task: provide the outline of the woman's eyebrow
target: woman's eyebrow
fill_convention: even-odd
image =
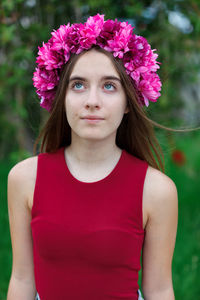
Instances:
[[[77,76],[71,76],[73,77],[69,78],[69,82],[76,80],[85,81],[87,80],[83,77]]]
[[[121,81],[119,77],[111,75],[106,75],[108,76],[104,76],[100,79],[103,80],[115,80],[119,82],[120,84],[121,82]],[[76,80],[85,81],[87,81],[87,79],[83,77],[79,76],[75,76],[77,75],[73,76],[69,79],[69,82]]]
[[[103,75],[102,80],[115,80],[119,82],[120,84],[121,82],[121,81],[119,77],[115,76],[111,76],[113,75],[109,76],[104,76]]]

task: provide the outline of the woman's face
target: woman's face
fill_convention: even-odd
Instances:
[[[124,113],[128,112],[126,96],[123,87],[122,87],[120,78],[109,57],[93,49],[80,56],[73,69],[69,79],[69,84],[66,92],[65,103],[66,116],[71,129],[72,143],[74,138],[78,138],[90,140],[100,140],[108,138],[115,138],[117,130],[122,120]]]

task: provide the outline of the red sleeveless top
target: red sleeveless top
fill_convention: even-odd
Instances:
[[[143,186],[148,164],[123,150],[120,159],[110,174],[101,180],[94,182],[88,183],[77,180],[70,172],[65,161],[64,146],[53,153],[39,153],[38,158],[37,174],[34,193],[31,224],[33,243],[33,250],[34,268],[36,288],[41,300],[102,300],[115,299],[138,300],[138,272],[140,268],[140,259],[144,236],[142,213],[142,204]]]

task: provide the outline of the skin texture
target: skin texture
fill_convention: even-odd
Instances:
[[[72,130],[72,143],[65,150],[65,158],[69,169],[73,176],[81,181],[90,182],[100,180],[111,172],[120,158],[121,151],[115,143],[116,132],[124,114],[128,112],[126,97],[120,82],[116,79],[105,78],[105,76],[120,78],[108,57],[101,53],[91,50],[79,58],[75,65],[70,78],[77,77],[83,78],[71,81],[66,92],[65,105],[67,118]],[[174,300],[174,296],[172,284],[171,265],[175,242],[177,226],[178,207],[177,192],[174,182],[166,175],[152,167],[148,167],[143,189],[143,227],[145,231],[145,237],[143,250],[142,289],[145,300]],[[18,163],[10,170],[8,177],[8,203],[9,217],[13,256],[13,264],[7,300],[21,299],[19,300],[34,299],[36,292],[34,278],[33,264],[32,241],[30,222],[37,168],[37,156],[33,156]],[[93,123],[80,119],[88,114],[101,116],[103,120],[97,123]]]
[[[67,119],[71,128],[71,137],[72,141],[70,146],[65,151],[66,161],[72,174],[80,180],[91,182],[106,176],[115,166],[121,154],[121,150],[115,145],[115,140],[117,129],[120,124],[124,114],[128,112],[126,97],[120,81],[120,78],[111,61],[107,56],[94,50],[93,49],[79,58],[75,65],[69,80],[69,85],[66,93],[65,106]],[[100,122],[91,124],[81,118],[88,115],[96,115],[104,118]]]
[[[172,281],[171,266],[175,243],[178,217],[178,205],[177,190],[175,184],[170,178],[159,171],[149,166],[146,176],[143,193],[143,218],[146,218],[145,227],[145,237],[143,249],[143,257],[142,262],[143,266],[142,271],[142,288],[145,300],[155,300],[159,299],[166,300],[174,300],[174,295]]]
[[[81,139],[85,139],[94,141],[99,139],[103,145],[103,139],[108,139],[115,138],[116,131],[120,124],[124,114],[127,106],[125,93],[122,87],[119,75],[112,64],[109,58],[103,54],[93,50],[80,57],[73,70],[69,80],[69,86],[67,90],[65,102],[66,113],[68,121],[72,130],[72,143],[74,143],[76,138],[81,143]],[[89,124],[80,118],[89,114],[92,115],[97,115],[105,119],[97,124]],[[112,77],[110,79],[104,77]],[[77,79],[75,78],[83,78],[81,79]]]

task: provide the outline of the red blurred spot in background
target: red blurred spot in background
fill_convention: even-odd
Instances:
[[[171,155],[172,157],[172,159],[175,164],[180,166],[185,164],[186,160],[186,159],[185,155],[183,151],[176,149],[178,150],[174,150]]]

